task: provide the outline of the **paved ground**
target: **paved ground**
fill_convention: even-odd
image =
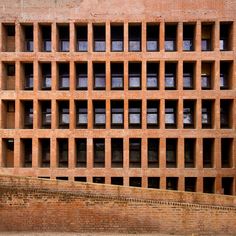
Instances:
[[[31,232],[0,232],[0,235],[3,236],[39,236],[124,236],[131,235],[150,236],[170,236],[169,234],[119,234],[97,233],[82,233],[84,234],[76,233],[62,233],[58,232],[54,233],[48,232],[41,233]],[[191,236],[195,236],[193,233]],[[177,235],[180,236],[182,235]],[[172,236],[174,235],[170,235]]]

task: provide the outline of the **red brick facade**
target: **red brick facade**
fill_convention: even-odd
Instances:
[[[148,0],[126,1],[107,0],[97,1],[21,1],[5,0],[0,3],[0,158],[0,174],[55,178],[59,177],[90,182],[100,181],[109,184],[117,181],[125,186],[134,185],[159,188],[236,195],[236,83],[235,60],[236,44],[235,1],[220,1],[204,0],[192,1],[178,0],[164,1]],[[119,90],[112,88],[112,66],[118,62],[123,65],[123,87]],[[117,53],[112,50],[112,26],[123,26],[122,51]],[[121,139],[123,160],[119,162],[119,167],[113,166],[112,145],[115,139]],[[77,88],[78,67],[82,63],[87,63],[87,89]],[[112,127],[112,115],[119,101],[122,107],[123,123],[121,128]],[[78,125],[77,116],[82,101],[86,104],[87,114],[86,128]],[[148,88],[147,78],[153,76],[151,68],[154,63],[157,80],[157,87]],[[95,110],[101,111],[101,105],[105,123],[95,128]],[[105,87],[96,88],[95,84],[96,65],[98,65],[98,79],[105,77]],[[139,87],[132,87],[131,80],[136,74],[131,74],[133,64],[139,75]],[[86,151],[82,164],[78,161],[81,153],[79,143],[85,140]],[[138,125],[132,125],[131,117],[137,110],[141,118]],[[136,43],[136,32],[140,32],[139,51],[129,49]],[[87,28],[87,37],[80,39],[81,25]],[[51,66],[49,88],[46,80],[49,72],[44,67],[46,63]],[[153,127],[148,120],[148,114],[152,118],[158,115],[158,120]],[[77,42],[82,39],[82,47],[87,47],[86,52],[79,51]],[[101,47],[105,47],[105,52],[96,52],[94,48],[96,43]],[[42,117],[46,118],[50,117],[50,126],[45,125]],[[175,86],[167,85],[175,76]],[[134,154],[139,146],[137,158],[132,160]],[[158,46],[152,51],[147,48],[155,46],[156,42]],[[173,124],[168,124],[168,119],[175,119]],[[98,155],[97,162],[95,152],[96,146]],[[156,25],[157,32],[150,27]],[[102,151],[102,162],[98,157]],[[98,30],[98,38],[96,42],[96,30]],[[103,72],[99,71],[101,67],[105,68]],[[65,73],[61,79],[61,70]],[[190,157],[189,163],[186,156]]]

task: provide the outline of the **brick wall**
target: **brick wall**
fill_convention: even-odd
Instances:
[[[44,180],[32,178],[5,176],[0,176],[0,231],[39,231],[104,232],[118,232],[133,233],[156,232],[182,234],[188,234],[193,233],[203,235],[215,235],[219,234],[230,235],[236,235],[236,227],[235,223],[236,217],[236,198],[232,196],[226,196],[195,193],[188,193],[176,191],[155,190],[127,187],[123,187],[85,183],[77,183],[69,181]]]

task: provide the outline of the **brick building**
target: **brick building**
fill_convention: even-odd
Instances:
[[[236,191],[236,85],[235,61],[236,51],[236,2],[203,0],[194,1],[160,0],[137,0],[134,5],[132,0],[72,1],[21,1],[5,0],[0,3],[0,148],[0,174],[5,174],[63,179],[130,186],[226,194],[235,195]]]

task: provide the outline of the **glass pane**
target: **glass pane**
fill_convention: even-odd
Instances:
[[[77,50],[79,51],[86,52],[88,49],[88,42],[86,41],[78,41],[77,44]]]
[[[69,51],[69,41],[67,40],[61,40],[61,51],[65,52]]]
[[[157,114],[152,114],[154,113],[150,114],[147,114],[147,123],[150,124],[157,124],[158,122],[158,118]]]
[[[105,114],[95,114],[95,124],[105,124],[106,119]]]
[[[123,51],[123,41],[117,41],[119,40],[115,41],[113,39],[112,44],[112,51]]]
[[[155,40],[150,40],[148,41],[147,42],[147,51],[157,51],[158,49],[158,42]]]
[[[220,87],[222,88],[226,88],[227,86],[227,75],[225,74],[221,74],[220,77]]]
[[[61,114],[61,123],[65,124],[69,124],[69,114]]]
[[[49,40],[44,40],[44,51],[49,52],[51,51],[51,41]]]
[[[193,42],[190,38],[189,40],[184,40],[183,43],[183,50],[185,51],[189,51],[193,50]]]
[[[202,124],[209,124],[210,122],[210,118],[207,113],[202,113]]]
[[[80,88],[87,88],[87,75],[80,75],[78,76],[77,87]]]
[[[50,124],[51,122],[51,113],[44,113],[43,122],[45,124]]]
[[[227,50],[227,41],[225,39],[221,39],[220,42],[220,50]]]
[[[51,88],[51,75],[46,75],[44,76],[43,87],[46,88]]]
[[[26,80],[25,88],[33,88],[33,74],[29,75],[27,75]]]
[[[129,78],[129,87],[138,88],[141,86],[140,83],[140,75],[138,74],[136,75],[130,75]]]
[[[87,124],[88,120],[88,115],[86,114],[79,114],[78,117],[78,124]]]
[[[154,88],[158,87],[158,84],[157,77],[154,73],[153,75],[149,74],[147,76],[147,87],[150,88]]]
[[[193,86],[192,81],[193,83],[192,79],[193,80],[191,76],[189,75],[184,75],[184,81],[183,79],[184,86],[183,84],[184,88],[192,88]]]
[[[26,51],[31,52],[33,52],[34,44],[33,45],[33,40],[27,40],[26,43]]]
[[[112,88],[123,88],[123,76],[118,74],[112,74]]]
[[[165,40],[165,50],[168,51],[174,51],[175,49],[175,41],[173,40],[167,40],[169,39]]]
[[[98,88],[105,88],[105,75],[104,74],[98,75],[100,74],[95,74],[95,87]]]
[[[105,51],[106,50],[106,46],[105,41],[94,41],[94,50],[97,51]]]
[[[131,114],[129,115],[130,121],[129,120],[130,124],[140,124],[141,120],[140,114]]]
[[[169,113],[165,114],[165,123],[168,124],[175,124],[175,115],[173,114],[167,114]]]
[[[135,41],[131,41],[130,39],[129,44],[129,51],[141,51],[141,44],[139,40]]]
[[[60,83],[60,87],[63,88],[69,88],[69,75],[64,75],[60,77],[60,81],[61,79]]]
[[[210,40],[206,39],[202,39],[201,43],[201,47],[202,51],[207,51],[211,50]]]
[[[112,114],[112,124],[123,124],[123,114]]]
[[[210,77],[208,76],[201,76],[201,84],[202,88],[210,88]]]
[[[175,88],[175,78],[172,74],[172,76],[167,76],[166,74],[165,79],[165,87],[168,88]]]
[[[193,118],[191,113],[184,113],[184,115],[183,120],[184,124],[192,124],[193,122]]]

